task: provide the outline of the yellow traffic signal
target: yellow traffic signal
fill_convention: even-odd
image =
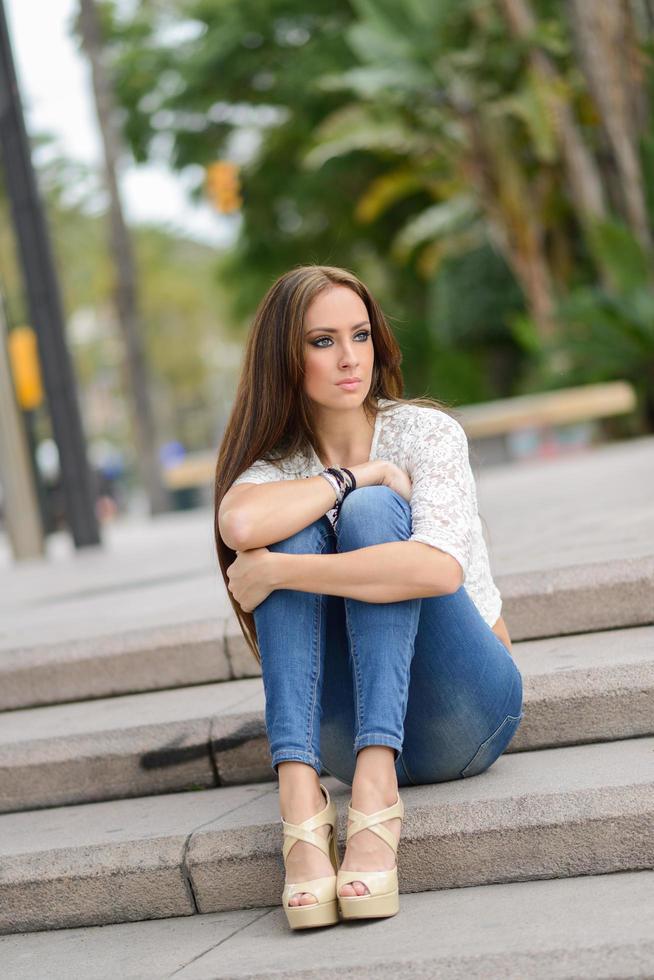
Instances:
[[[28,411],[37,408],[43,401],[43,393],[36,335],[33,329],[28,326],[20,326],[11,330],[8,335],[8,348],[11,367],[18,403],[21,409]]]
[[[230,213],[240,209],[243,203],[240,191],[239,169],[237,164],[226,160],[213,162],[207,167],[206,184],[208,194],[215,207],[222,213]]]

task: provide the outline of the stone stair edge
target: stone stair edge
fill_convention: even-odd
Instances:
[[[265,729],[263,692],[260,676],[173,690],[130,694],[101,700],[44,706],[0,714],[0,779],[4,787],[0,810],[7,813],[172,792],[274,781]],[[510,753],[654,735],[654,627],[636,629],[637,643],[630,642],[632,630],[620,631],[621,646],[600,632],[598,644],[585,643],[574,664],[565,647],[574,647],[574,638],[564,638],[563,646],[537,654],[541,641],[528,644],[532,652],[522,655],[518,644],[515,658],[524,673],[524,716],[506,752]],[[628,658],[627,662],[606,662],[611,656]],[[35,728],[29,732],[30,717],[35,717]]]
[[[248,786],[204,791],[185,799],[169,795],[10,815],[0,816],[0,838],[3,855],[0,867],[0,932],[7,933],[273,905],[278,905],[283,877],[279,820],[274,799],[278,787]],[[609,744],[580,746],[502,757],[486,772],[470,779],[402,788],[406,811],[400,891],[410,892],[502,882],[642,869],[654,867],[654,737]],[[329,776],[326,780],[339,811],[339,843],[344,844],[343,818],[350,789]]]
[[[233,614],[209,619],[120,632],[49,646],[24,647],[0,652],[0,711],[154,690],[261,675],[259,664],[247,643]],[[654,624],[654,556],[647,558],[568,566],[559,569],[509,576],[504,580],[513,590],[504,587],[502,611],[514,642]],[[130,670],[125,672],[125,657],[130,661]],[[599,589],[602,601],[597,602]]]
[[[38,663],[38,658],[54,650],[65,649],[69,655],[86,660],[89,645],[93,646],[95,655],[138,652],[155,635],[160,646],[174,646],[188,638],[188,634],[198,630],[201,639],[220,640],[243,636],[233,610],[229,609],[226,615],[140,629],[120,630],[87,638],[48,644],[10,647],[0,651],[0,673],[8,666],[20,666],[27,657]],[[506,603],[526,600],[551,599],[553,591],[599,587],[608,588],[617,581],[632,584],[645,583],[654,587],[654,554],[645,557],[562,565],[552,568],[496,575],[495,579]],[[536,637],[516,635],[516,639],[528,639]]]
[[[138,693],[172,689],[260,676],[259,664],[246,646],[228,641],[227,620],[224,616],[181,624],[172,624],[78,640],[73,643],[61,643],[51,646],[38,646],[0,652],[0,712]]]
[[[68,702],[17,709],[0,714],[0,766],[3,751],[10,747],[29,746],[30,753],[41,746],[53,746],[56,742],[71,741],[83,748],[87,743],[117,734],[131,732],[137,737],[165,729],[173,730],[196,725],[210,726],[213,731],[224,720],[240,724],[242,719],[263,719],[263,705],[254,708],[246,706],[259,695],[263,699],[260,676],[181,688],[132,693],[87,701]],[[196,692],[205,692],[235,683],[251,685],[251,690],[245,691],[241,700],[220,710],[194,712],[191,705],[186,716],[124,725],[118,721],[103,727],[57,734],[47,733],[32,736],[26,730],[25,737],[2,739],[1,718],[23,714],[28,722],[31,712],[55,712],[77,707],[110,705],[114,703],[132,701],[136,712],[140,699],[179,693],[191,699]],[[532,705],[557,699],[577,705],[587,696],[613,698],[638,691],[650,696],[654,688],[654,649],[648,660],[640,663],[621,663],[536,670],[533,666],[527,669],[517,653],[514,658],[520,665],[523,674],[525,712]],[[58,761],[55,753],[50,753],[50,762]],[[583,680],[583,690],[578,684]]]
[[[96,980],[115,980],[116,976],[145,979],[175,976],[186,980],[213,980],[218,976],[298,980],[340,980],[342,976],[399,980],[438,976],[442,980],[468,980],[472,977],[555,978],[613,976],[634,978],[650,976],[654,952],[649,912],[654,894],[654,876],[649,870],[589,876],[493,884],[404,895],[399,916],[385,922],[372,951],[366,935],[357,929],[316,930],[297,948],[296,936],[288,929],[282,908],[252,909],[101,926],[9,935],[0,938],[0,956],[11,980],[46,980],[64,980],[88,975]],[[492,931],[485,924],[490,909],[496,917]],[[407,923],[419,939],[407,943]],[[335,938],[339,952],[333,956]]]
[[[226,637],[230,616],[217,616],[184,622],[164,623],[155,627],[150,626],[139,629],[116,630],[111,632],[69,640],[13,647],[0,650],[0,673],[12,667],[22,667],[26,659],[34,666],[47,665],[53,652],[65,651],[69,659],[89,660],[89,647],[94,658],[118,653],[127,655],[141,651],[145,645],[151,647],[153,635],[159,647],[176,647],[181,643],[188,643],[189,634],[197,633],[196,641],[222,641]]]

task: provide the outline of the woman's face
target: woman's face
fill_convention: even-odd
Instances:
[[[374,360],[374,351],[368,314],[365,304],[355,292],[348,287],[337,285],[323,291],[314,298],[305,315],[304,326],[305,368],[304,389],[309,398],[321,405],[331,408],[351,408],[362,404],[371,386]],[[348,387],[337,383],[353,376],[360,381]]]

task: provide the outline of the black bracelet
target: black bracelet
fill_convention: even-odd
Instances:
[[[340,468],[349,476],[351,483],[350,491],[357,488],[356,479],[351,471],[344,467]]]
[[[327,467],[326,471],[330,473],[334,476],[338,483],[338,484],[342,491],[347,485],[347,483],[340,468],[336,467]]]
[[[334,468],[335,475],[339,476],[345,486],[335,508],[335,517],[334,522],[335,524],[338,520],[343,502],[347,495],[355,489],[357,485],[355,476],[348,468],[344,467]]]

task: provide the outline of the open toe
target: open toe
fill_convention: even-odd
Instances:
[[[298,840],[312,844],[329,857],[333,868],[333,874],[300,882],[285,882],[282,897],[282,902],[290,927],[294,929],[338,923],[338,905],[336,895],[336,874],[339,864],[335,833],[336,808],[325,786],[321,782],[320,787],[326,800],[326,805],[322,810],[297,825],[281,819],[284,837],[283,846],[283,857],[285,865],[290,850]],[[330,829],[327,839],[317,832],[317,828],[329,823]],[[297,905],[290,905],[290,899],[297,896],[301,897]],[[301,900],[308,895],[311,901]]]
[[[397,862],[391,870],[369,871],[339,869],[337,873],[337,898],[343,919],[356,918],[388,917],[396,914],[399,910],[399,892]],[[404,806],[398,791],[397,801],[390,806],[371,814],[365,814],[353,808],[350,803],[348,807],[348,819],[351,823],[347,831],[347,840],[360,831],[369,829],[386,842],[396,856],[399,843],[387,827],[377,826],[386,820],[397,818],[404,819]],[[347,883],[353,887],[355,894],[343,895],[342,890]],[[359,894],[356,883],[364,884],[367,890]]]

